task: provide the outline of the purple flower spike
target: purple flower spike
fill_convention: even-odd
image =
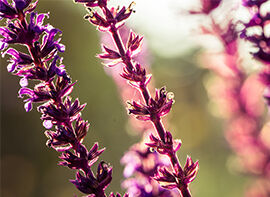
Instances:
[[[171,134],[166,131],[161,119],[164,116],[168,114],[171,109],[173,102],[173,94],[166,91],[165,88],[157,89],[155,97],[152,97],[147,86],[151,78],[151,74],[146,74],[146,70],[133,58],[141,51],[142,41],[143,37],[136,34],[131,31],[128,39],[123,39],[119,32],[120,27],[124,25],[126,19],[130,17],[133,11],[132,7],[135,3],[131,3],[129,7],[116,8],[116,7],[109,8],[106,4],[99,3],[100,1],[75,0],[75,2],[82,3],[90,10],[90,15],[86,16],[86,19],[100,30],[109,32],[114,42],[115,47],[107,47],[103,46],[103,53],[98,56],[100,58],[113,61],[105,63],[110,67],[118,64],[123,66],[123,73],[120,74],[122,78],[126,79],[130,85],[136,88],[141,93],[142,99],[138,101],[134,101],[128,102],[129,105],[128,110],[129,114],[133,114],[138,120],[151,121],[154,126],[155,130],[158,135],[158,138],[151,135],[152,141],[149,145],[156,148],[159,153],[167,155],[172,167],[172,174],[183,176],[183,170],[177,157],[176,152],[180,147],[181,143],[173,141]],[[132,183],[133,181],[131,181],[130,187],[138,189],[130,190],[136,196],[151,196],[152,192],[150,190],[154,187],[147,187],[142,184]],[[191,195],[187,184],[175,185],[183,197],[191,197]],[[138,170],[136,166],[128,165],[133,173]],[[220,1],[211,4],[212,10],[219,5]],[[157,196],[164,196],[159,192],[157,192]],[[94,3],[98,8],[92,9]]]
[[[48,139],[46,145],[61,153],[59,165],[66,166],[77,171],[77,179],[72,181],[79,190],[93,197],[106,197],[105,190],[112,178],[112,168],[102,161],[98,167],[98,173],[94,177],[91,167],[98,159],[105,149],[98,149],[98,143],[95,143],[89,151],[82,143],[89,129],[89,122],[82,119],[81,112],[87,104],[80,105],[79,99],[74,99],[73,103],[70,95],[76,82],[72,83],[70,78],[65,69],[65,67],[62,63],[63,58],[59,57],[59,53],[65,51],[65,46],[60,43],[61,38],[55,38],[62,32],[48,24],[43,25],[45,17],[49,18],[49,14],[40,14],[33,12],[38,1],[31,4],[32,0],[0,0],[0,19],[5,18],[7,26],[0,27],[0,48],[2,56],[8,55],[11,56],[7,69],[14,75],[21,77],[20,84],[21,88],[18,93],[21,98],[26,96],[24,107],[28,113],[33,107],[33,103],[43,103],[36,108],[42,113],[43,126],[48,130],[44,132]],[[20,44],[28,50],[27,54],[23,53],[12,48],[6,49],[13,44]],[[106,4],[106,0],[84,2],[89,3]],[[27,82],[32,80],[35,82],[34,88],[27,88],[33,84]]]

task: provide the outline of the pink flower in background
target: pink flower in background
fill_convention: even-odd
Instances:
[[[211,22],[210,27],[206,25],[201,28],[203,34],[211,35],[214,39],[219,41],[223,45],[223,50],[218,52],[205,52],[201,57],[202,65],[206,68],[212,70],[215,74],[207,87],[210,98],[216,103],[215,109],[219,111],[218,114],[225,118],[225,136],[229,144],[236,155],[237,166],[234,167],[244,173],[246,173],[254,176],[258,184],[250,186],[245,195],[247,196],[266,197],[270,196],[268,187],[270,183],[269,169],[270,163],[270,155],[269,142],[261,138],[262,133],[270,133],[269,127],[262,131],[262,127],[264,119],[264,106],[262,100],[263,90],[263,86],[260,81],[258,75],[250,74],[244,69],[239,54],[239,43],[236,29],[236,25],[233,21],[233,16],[224,18],[223,23],[219,24],[215,22],[215,18],[211,15],[204,16],[209,17]],[[264,75],[267,81],[268,76]]]

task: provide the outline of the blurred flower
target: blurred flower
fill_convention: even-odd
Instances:
[[[222,0],[199,0],[201,1],[200,4],[201,2],[201,7],[200,9],[196,11],[197,10],[190,10],[189,13],[192,14],[208,14],[218,7],[221,3]]]

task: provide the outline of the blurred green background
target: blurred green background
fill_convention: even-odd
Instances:
[[[152,68],[157,88],[166,85],[168,90],[174,92],[176,102],[169,117],[169,126],[168,130],[172,131],[175,138],[180,138],[183,144],[178,154],[183,164],[188,153],[194,160],[198,159],[200,163],[200,168],[197,178],[190,186],[194,197],[237,197],[242,196],[243,189],[249,179],[233,172],[228,164],[231,157],[230,150],[223,136],[222,121],[212,116],[207,107],[209,100],[202,82],[209,72],[200,68],[196,65],[196,55],[199,50],[193,50],[182,55],[166,58],[161,56],[152,49]],[[103,67],[95,56],[100,50],[99,38],[98,33],[93,26],[83,19],[86,12],[83,6],[74,4],[72,0],[39,0],[37,12],[50,12],[49,23],[63,31],[62,43],[66,44],[66,51],[63,55],[66,67],[73,80],[78,80],[72,95],[80,98],[81,103],[88,103],[83,113],[83,118],[88,120],[91,124],[89,132],[84,142],[89,148],[94,142],[98,141],[101,147],[106,147],[106,151],[102,154],[101,159],[113,165],[113,180],[108,191],[123,191],[120,184],[123,179],[122,172],[123,168],[119,161],[125,151],[134,143],[138,142],[140,138],[128,135],[127,115],[126,110],[122,103],[113,80],[105,74]],[[77,195],[82,196],[68,180],[74,178],[74,171],[57,165],[59,154],[53,150],[46,147],[46,139],[39,113],[34,110],[28,113],[24,111],[22,99],[17,98],[17,93],[20,87],[18,83],[19,79],[6,71],[6,59],[1,59],[1,197],[64,197]],[[146,39],[151,40],[150,35],[146,35]]]

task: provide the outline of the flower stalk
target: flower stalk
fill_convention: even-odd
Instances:
[[[130,115],[131,114],[135,115],[137,119],[144,121],[151,121],[158,135],[156,138],[152,133],[150,137],[151,142],[146,144],[155,149],[161,154],[167,155],[169,157],[173,171],[160,168],[154,179],[158,181],[163,188],[170,189],[177,188],[183,197],[190,197],[191,194],[188,188],[189,183],[193,181],[196,176],[198,169],[198,162],[193,163],[193,161],[188,157],[185,168],[182,168],[176,154],[181,145],[181,142],[173,139],[171,133],[164,128],[161,117],[169,113],[170,110],[174,101],[170,93],[168,93],[164,87],[160,89],[156,89],[156,93],[155,97],[152,97],[147,87],[152,75],[146,74],[146,69],[142,67],[139,63],[134,60],[134,56],[140,51],[140,47],[142,42],[142,38],[131,31],[128,41],[124,44],[119,33],[119,28],[124,25],[125,20],[130,16],[133,11],[132,7],[133,2],[128,8],[124,7],[117,9],[113,7],[110,10],[107,5],[107,0],[75,0],[75,2],[82,3],[90,10],[90,15],[85,17],[101,31],[109,32],[113,39],[117,50],[115,51],[104,46],[104,53],[98,56],[102,59],[113,60],[113,64],[108,64],[110,67],[118,63],[122,63],[123,67],[123,71],[120,75],[129,82],[128,83],[139,91],[144,99],[144,103],[135,101],[130,101],[128,110]],[[99,8],[103,14],[101,15],[92,8]]]

